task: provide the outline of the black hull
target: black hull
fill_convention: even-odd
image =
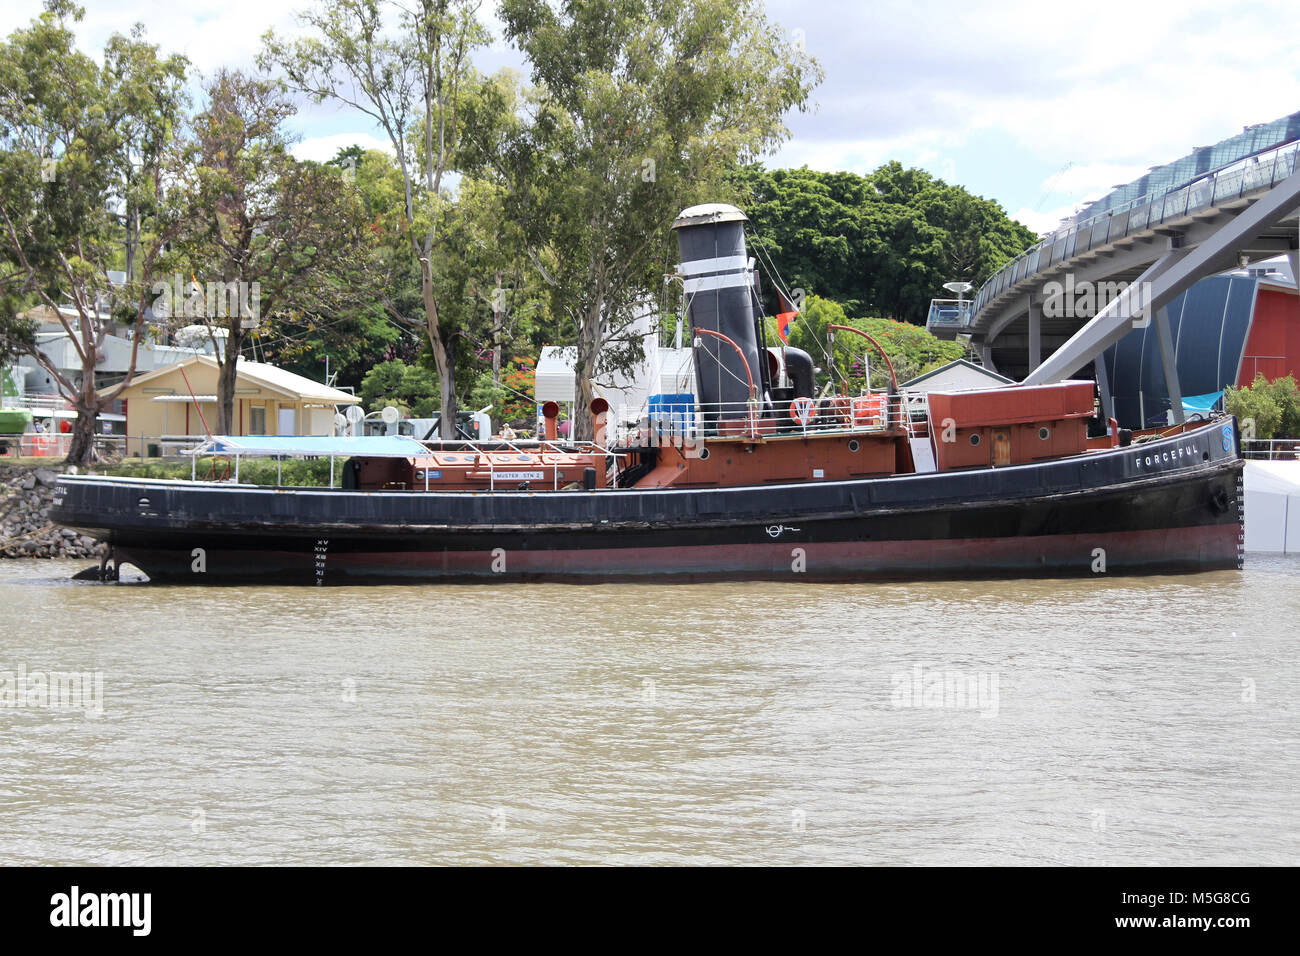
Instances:
[[[187,482],[86,478],[63,479],[52,515],[56,521],[108,542],[119,560],[136,565],[154,581],[199,584],[288,583],[315,584],[476,580],[800,579],[839,580],[1151,573],[1239,567],[1241,548],[1240,460],[1232,424],[1220,422],[1172,439],[1041,464],[894,478],[734,488],[566,492],[367,492],[321,489],[275,489]]]

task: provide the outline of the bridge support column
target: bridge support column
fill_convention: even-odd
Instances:
[[[1154,322],[1167,389],[1170,398],[1173,423],[1182,425],[1185,421],[1182,392],[1177,368],[1174,344],[1169,321],[1167,308],[1162,307],[1155,311]]]
[[[984,368],[996,372],[997,370],[994,360],[991,346],[987,344],[982,344],[980,348],[981,361]]]
[[[1114,402],[1105,361],[1104,352],[1095,356],[1094,363],[1095,374],[1099,389],[1099,394],[1103,415],[1108,421],[1115,418]]]
[[[1041,327],[1042,313],[1041,302],[1037,296],[1032,295],[1028,296],[1028,345],[1027,366],[1028,372],[1032,373],[1041,363],[1042,359],[1041,338]]]

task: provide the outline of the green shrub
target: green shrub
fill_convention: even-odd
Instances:
[[[1271,382],[1259,373],[1251,385],[1241,388],[1226,388],[1224,396],[1225,410],[1239,419],[1244,437],[1260,439],[1283,438],[1300,438],[1300,390],[1294,377],[1286,375]]]
[[[803,311],[790,327],[789,344],[809,352],[824,373],[819,382],[830,375],[825,368],[827,357],[827,329],[830,324],[848,325],[872,335],[889,357],[900,384],[923,373],[963,357],[967,349],[961,344],[939,339],[922,326],[883,318],[849,318],[840,303],[814,295],[806,300]],[[850,333],[838,333],[835,338],[835,361],[840,373],[847,374],[853,385],[861,384],[862,376],[861,360],[864,353],[869,355],[872,385],[880,389],[888,383],[887,373],[879,355],[866,340]],[[767,318],[767,340],[769,345],[779,345],[774,318]]]
[[[128,459],[104,470],[103,474],[137,478],[188,479],[191,475],[191,462]],[[328,458],[286,459],[281,463],[280,479],[283,486],[304,487],[324,487],[330,484],[330,462]],[[239,466],[239,479],[241,483],[269,486],[275,486],[277,477],[276,460],[268,458],[241,459]],[[234,477],[234,459],[202,457],[194,465],[194,475],[201,480]],[[341,481],[343,458],[335,458],[335,485]]]

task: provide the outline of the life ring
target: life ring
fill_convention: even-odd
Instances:
[[[800,396],[794,399],[790,405],[790,413],[792,418],[802,426],[806,426],[816,418],[816,406],[812,398]]]

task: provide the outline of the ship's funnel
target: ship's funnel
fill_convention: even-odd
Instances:
[[[710,203],[684,209],[672,226],[677,235],[680,263],[677,269],[683,283],[692,330],[708,330],[726,336],[736,347],[712,335],[696,335],[697,343],[695,364],[699,387],[699,401],[706,406],[706,421],[746,419],[751,380],[758,399],[762,400],[762,379],[765,369],[760,366],[751,288],[751,275],[744,236],[745,214],[733,205]],[[721,411],[715,415],[711,412],[721,404]]]

